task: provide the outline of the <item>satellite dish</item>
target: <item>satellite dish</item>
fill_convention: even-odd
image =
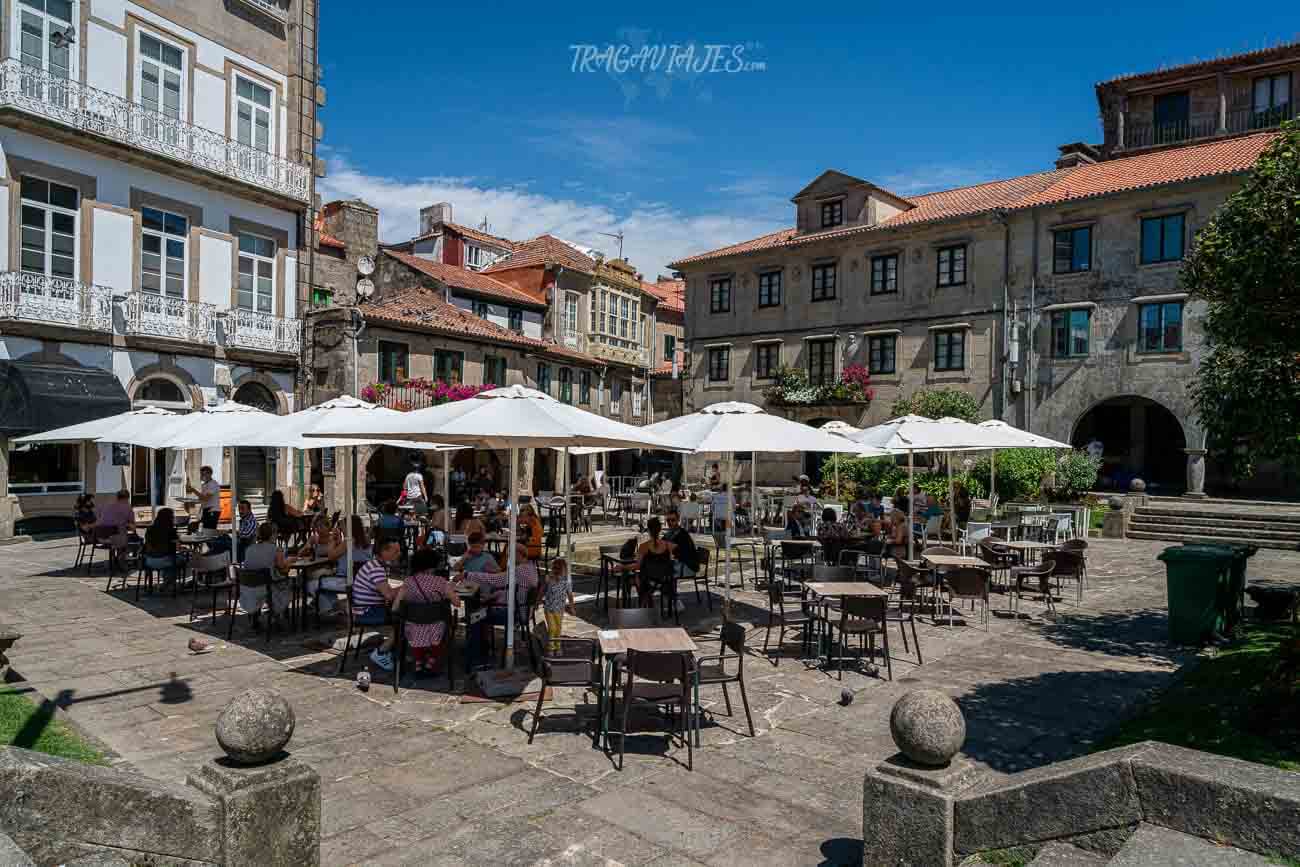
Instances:
[[[364,299],[369,297],[375,292],[375,286],[372,280],[365,278],[361,278],[356,285],[356,291],[358,296]]]
[[[357,262],[357,269],[360,274],[367,277],[373,273],[375,269],[374,259],[369,256],[361,256]]]

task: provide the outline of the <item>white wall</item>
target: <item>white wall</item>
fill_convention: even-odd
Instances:
[[[6,239],[10,237],[10,225],[9,186],[0,186],[0,238]],[[0,271],[9,270],[9,243],[0,243]],[[4,173],[4,169],[0,169],[0,174]]]
[[[132,217],[119,212],[100,209],[93,209],[92,253],[93,261],[93,282],[122,293],[134,290],[134,221]],[[84,265],[82,271],[84,277]]]
[[[204,235],[199,235],[199,296],[201,301],[218,305],[223,308],[229,308],[234,277],[232,271],[233,245],[229,240]]]
[[[202,127],[220,132],[224,135],[227,128],[226,118],[231,102],[227,94],[227,83],[224,77],[212,74],[204,70],[194,70],[194,110],[192,122]]]
[[[94,21],[89,21],[87,32],[87,58],[86,81],[93,86],[123,98],[127,97],[127,79],[128,40],[125,35],[106,28]]]
[[[96,444],[88,447],[96,448],[96,462],[95,483],[92,492],[96,494],[103,494],[114,493],[123,487],[124,479],[124,470],[129,468],[113,466],[112,461],[112,445]]]
[[[523,335],[530,338],[537,339],[542,339],[544,313],[539,311],[523,309]],[[509,305],[498,303],[489,303],[487,321],[504,328],[509,329]],[[473,312],[475,299],[467,296],[452,294],[450,303],[463,310]]]
[[[296,317],[296,307],[298,287],[298,260],[296,256],[286,256],[284,296],[284,317],[291,319]]]

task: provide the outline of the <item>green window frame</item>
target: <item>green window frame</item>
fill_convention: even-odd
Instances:
[[[1139,340],[1138,351],[1142,353],[1161,353],[1178,352],[1183,349],[1183,329],[1184,305],[1182,301],[1145,304],[1139,306]]]
[[[502,387],[506,385],[507,363],[505,357],[487,356],[484,362],[484,384]]]
[[[1053,270],[1055,274],[1087,272],[1091,267],[1091,226],[1086,226],[1054,231],[1054,259]]]
[[[1155,217],[1143,218],[1141,222],[1141,264],[1151,264],[1178,261],[1184,257],[1185,214],[1178,213]]]
[[[463,372],[464,352],[449,350],[436,350],[434,356],[434,367],[435,379],[440,380],[450,385],[457,385],[463,383]]]
[[[508,308],[508,329],[519,334],[523,332],[523,310],[516,308]]]
[[[1051,317],[1052,352],[1054,358],[1071,358],[1088,356],[1090,352],[1090,327],[1091,311],[1086,307],[1052,312]]]
[[[537,367],[537,375],[536,384],[537,390],[549,396],[551,395],[551,387],[552,383],[551,376],[551,366],[546,363],[539,363]]]
[[[939,371],[960,371],[965,369],[965,329],[935,330],[934,335],[934,370]]]
[[[573,392],[572,369],[567,367],[563,367],[559,369],[559,398],[562,403],[573,405]]]
[[[579,370],[579,405],[590,405],[591,394],[592,376],[590,370]]]
[[[392,341],[378,340],[378,363],[379,381],[384,383],[393,384],[404,381],[408,378],[409,364],[409,350],[406,344]]]

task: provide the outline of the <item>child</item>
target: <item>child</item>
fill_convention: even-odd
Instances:
[[[562,633],[563,621],[565,611],[576,615],[576,611],[567,561],[563,558],[557,558],[552,561],[550,571],[546,577],[544,589],[543,602],[544,615],[550,642],[550,652],[555,653],[561,652],[560,637]]]

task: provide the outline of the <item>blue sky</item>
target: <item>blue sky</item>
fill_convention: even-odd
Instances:
[[[397,0],[387,3],[322,3],[321,53],[329,102],[323,111],[330,175],[320,188],[327,198],[358,195],[380,208],[384,241],[412,235],[420,205],[451,200],[456,220],[517,238],[548,232],[613,253],[617,243],[599,233],[624,231],[627,256],[650,278],[677,257],[782,228],[792,222],[791,196],[825,168],[837,168],[905,194],[958,186],[1050,168],[1061,142],[1100,139],[1093,84],[1113,76],[1244,51],[1299,38],[1300,21],[1286,2],[1234,2],[1230,15],[1209,0],[1073,7],[1045,4],[815,4],[802,16],[798,4],[445,4]],[[757,63],[758,68],[719,72],[634,68],[617,74],[604,70],[573,45],[693,46],[701,66],[709,61],[707,45],[727,46],[722,61]]]

